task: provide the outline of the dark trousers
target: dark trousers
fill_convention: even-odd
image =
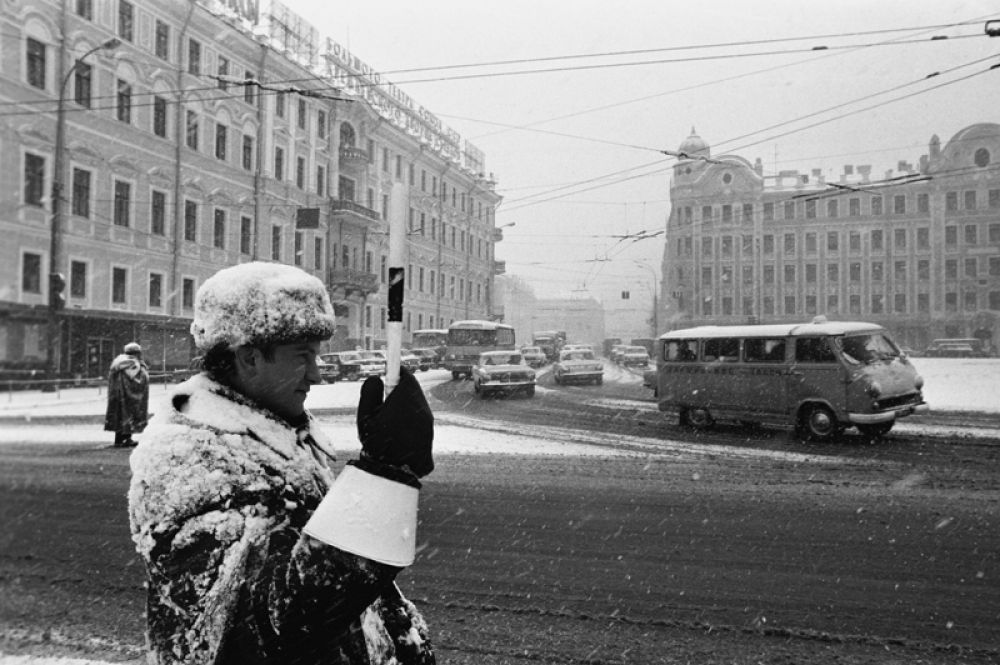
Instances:
[[[132,440],[131,432],[116,432],[114,444],[115,447],[131,447],[136,445],[136,441]]]

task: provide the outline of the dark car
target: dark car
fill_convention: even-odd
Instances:
[[[338,352],[321,354],[320,358],[323,362],[336,366],[338,373],[338,379],[353,381],[373,375],[380,376],[385,374],[385,361],[365,358],[357,351]]]
[[[420,371],[427,371],[439,367],[440,365],[437,351],[432,348],[416,348],[411,351],[419,360],[419,367]]]

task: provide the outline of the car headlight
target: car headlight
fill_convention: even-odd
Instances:
[[[865,388],[865,392],[871,397],[876,399],[881,396],[882,392],[882,388],[878,382],[874,380],[869,380]]]

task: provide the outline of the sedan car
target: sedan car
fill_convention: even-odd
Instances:
[[[472,375],[475,393],[481,397],[485,397],[490,393],[523,393],[528,397],[532,397],[535,392],[535,371],[526,364],[522,355],[516,351],[492,351],[481,354],[472,369]]]
[[[432,348],[414,348],[411,352],[419,358],[419,367],[420,371],[427,371],[439,367],[439,361],[437,351]]]
[[[358,351],[344,351],[331,353],[321,354],[320,359],[327,363],[336,365],[339,373],[339,378],[352,381],[374,375],[381,376],[385,374],[385,362],[380,360],[362,357]]]
[[[553,367],[553,376],[556,384],[579,383],[588,383],[601,384],[603,380],[603,364],[596,357],[593,351],[588,349],[570,350],[563,349]]]
[[[328,362],[320,356],[317,360],[317,364],[319,371],[321,377],[325,383],[335,383],[340,377],[340,368],[338,364],[334,362]]]
[[[640,368],[644,369],[648,367],[650,360],[649,353],[645,347],[636,345],[637,346],[627,346],[622,350],[619,362],[622,366]]]
[[[521,349],[522,356],[527,364],[533,368],[537,368],[542,366],[547,362],[547,358],[541,347],[535,346],[526,346]]]

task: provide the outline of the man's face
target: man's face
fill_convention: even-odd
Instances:
[[[245,378],[243,389],[247,396],[279,416],[289,420],[297,418],[303,414],[305,400],[310,387],[322,381],[316,361],[320,346],[318,341],[276,345],[272,360],[267,360],[259,349],[252,349],[252,366],[244,366]]]

